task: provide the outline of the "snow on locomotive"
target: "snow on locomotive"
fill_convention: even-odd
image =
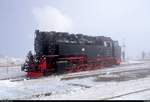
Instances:
[[[113,41],[110,37],[98,36],[89,36],[81,34],[71,34],[64,32],[57,32],[53,31],[49,32],[44,32],[37,30],[35,32],[34,47],[35,53],[36,54],[32,55],[31,51],[29,52],[26,60],[21,69],[27,72],[27,77],[34,78],[36,78],[42,76],[50,75],[55,73],[57,74],[68,73],[84,71],[97,69],[106,67],[114,65],[119,65],[121,61],[121,48],[118,43],[118,41]]]

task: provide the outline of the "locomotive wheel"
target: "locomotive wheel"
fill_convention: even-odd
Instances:
[[[73,71],[74,73],[73,68],[68,68],[70,69],[67,69],[66,73],[69,74],[69,73],[73,73]]]
[[[88,71],[92,69],[92,65],[87,65],[87,67],[86,71]]]
[[[83,67],[82,65],[82,71],[86,71],[87,69],[88,68],[84,65]]]
[[[75,68],[75,72],[80,72],[81,71],[81,67],[79,66]]]
[[[77,68],[76,67],[75,72],[79,72],[81,71]]]
[[[104,66],[104,63],[102,61],[100,64],[101,68],[105,67]]]
[[[48,76],[48,71],[44,70],[43,74],[44,76]]]
[[[78,73],[80,71],[84,71],[84,66],[83,65],[79,65],[77,69]]]

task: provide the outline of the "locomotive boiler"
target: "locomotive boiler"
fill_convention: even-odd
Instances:
[[[91,70],[93,70],[101,68],[105,68],[114,65],[119,65],[121,61],[121,48],[118,43],[118,41],[113,41],[110,37],[98,36],[90,36],[82,34],[70,34],[66,32],[57,32],[53,31],[47,32],[36,30],[35,33],[34,46],[35,54],[33,55],[30,50],[27,56],[27,58],[25,62],[21,68],[23,72],[24,71],[27,72],[27,77],[34,78],[40,77],[41,76],[45,76],[53,74],[59,74],[77,72]]]

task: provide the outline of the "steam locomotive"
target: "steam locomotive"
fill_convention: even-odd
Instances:
[[[34,46],[35,54],[33,55],[30,50],[29,52],[26,59],[24,64],[22,65],[21,70],[27,72],[27,77],[34,78],[45,76],[53,74],[57,74],[70,73],[97,69],[107,67],[114,65],[119,65],[121,61],[121,48],[118,43],[118,41],[113,41],[110,37],[98,36],[91,36],[80,34],[70,34],[66,32],[57,32],[55,31],[45,32],[37,30],[35,32]]]

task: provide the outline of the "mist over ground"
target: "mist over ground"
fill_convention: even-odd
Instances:
[[[11,56],[22,57],[26,56],[26,55],[29,50],[33,50],[33,46],[34,30],[37,29],[45,31],[50,31],[54,30],[59,31],[66,31],[72,33],[82,33],[88,35],[99,35],[108,36],[115,40],[118,40],[121,46],[125,43],[126,47],[125,49],[126,53],[126,57],[133,58],[141,58],[142,50],[148,54],[149,54],[150,50],[149,45],[150,28],[149,30],[150,22],[150,0],[63,0],[59,1],[55,0],[27,0],[23,1],[17,0],[0,0],[0,10],[1,14],[0,23],[1,21],[0,28],[1,33],[0,42],[0,54],[5,55]]]

